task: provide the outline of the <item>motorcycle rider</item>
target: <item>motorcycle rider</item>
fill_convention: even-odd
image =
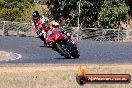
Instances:
[[[46,40],[45,40],[47,32],[50,28],[49,27],[49,19],[46,17],[40,15],[38,11],[33,11],[32,16],[32,24],[33,28],[37,34],[39,38],[43,41],[45,46],[47,46]],[[44,31],[43,29],[44,27]]]
[[[71,37],[70,33],[64,30],[62,25],[63,24],[59,22],[61,21],[57,20],[56,16],[54,19],[55,20],[50,21],[49,25],[50,27],[50,29],[55,28],[59,28],[59,29],[62,34],[66,34],[68,38],[72,38]]]
[[[50,22],[50,20],[46,17],[40,15],[38,11],[33,11],[32,16],[32,24],[33,28],[37,34],[40,39],[44,42],[44,46],[47,46],[46,40],[47,32],[49,33],[47,34],[53,35],[53,28],[56,27],[60,29],[62,33],[64,33],[70,38],[71,37],[69,33],[63,30],[61,29],[63,29],[59,24],[56,19],[55,17],[54,20]],[[43,29],[44,27],[44,31]]]
[[[54,28],[58,28],[58,30],[60,30],[59,26],[60,28],[60,24],[55,20],[51,20],[49,23],[50,30],[48,31],[48,35],[53,36],[53,34]]]

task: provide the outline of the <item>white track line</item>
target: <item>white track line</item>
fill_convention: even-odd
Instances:
[[[14,60],[18,60],[18,59],[22,58],[22,55],[17,53],[13,53],[16,54],[18,57]]]
[[[17,60],[23,57],[21,56],[23,55],[16,53],[9,52],[11,53],[9,54],[13,54],[17,56],[16,58],[12,59],[0,60],[3,61],[8,61],[13,60]]]

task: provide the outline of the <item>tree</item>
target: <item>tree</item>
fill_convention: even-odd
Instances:
[[[80,17],[82,26],[85,27],[94,27],[99,26],[97,24],[99,15],[98,14],[100,13],[101,7],[103,3],[104,0],[82,0],[81,4],[82,2],[81,9],[81,13]]]
[[[60,14],[63,18],[64,21],[65,19],[65,23],[69,26],[77,26],[78,11],[78,7],[77,2],[80,1],[80,0],[49,0],[47,3],[48,6],[50,10],[52,15],[55,16],[59,17]],[[100,8],[102,4],[102,2],[105,0],[81,0],[81,11],[80,18],[81,25],[84,27],[93,27],[95,26],[95,22],[97,22],[98,18],[98,14],[100,10]]]
[[[73,25],[71,26],[76,26],[77,25],[75,21],[76,21],[77,15],[77,1],[79,0],[49,0],[49,2],[48,0],[46,4],[48,5],[49,10],[50,10],[52,15],[53,15],[55,19],[59,19],[61,16],[64,21],[65,19],[66,24],[70,25],[69,26]]]
[[[112,0],[105,0],[104,4],[102,5],[101,10],[99,14],[99,22],[101,27],[106,28],[113,28],[113,27],[117,28],[121,20],[122,21],[126,21],[127,17],[126,17],[128,13],[128,8],[125,3],[121,0],[118,0],[115,4],[115,1],[113,4]]]
[[[117,23],[119,23],[119,21],[124,21],[126,20],[126,16],[128,12],[128,8],[126,4],[125,5],[124,0],[118,0],[118,2],[114,4],[114,3],[111,2],[114,0],[81,0],[81,7],[80,21],[81,27],[97,27],[110,28],[117,27]],[[78,4],[77,4],[80,0],[41,0],[40,4],[45,4],[47,5],[50,12],[48,13],[50,14],[55,18],[53,19],[61,20],[63,19],[64,24],[68,26],[77,26],[77,19],[79,15],[78,12]],[[0,10],[1,8],[0,15],[0,20],[15,21],[28,21],[26,20],[30,18],[26,15],[31,15],[31,13],[29,14],[30,11],[29,10],[33,9],[32,6],[33,6],[32,1],[33,0],[0,0]],[[45,12],[44,9],[43,11]],[[31,21],[31,18],[30,19]]]
[[[129,8],[128,9],[128,13],[131,17],[132,19],[132,0],[125,0],[126,6],[127,4]]]
[[[23,15],[26,9],[27,10],[29,8],[31,8],[31,1],[29,0],[1,0],[0,3],[0,10],[1,8],[0,15],[0,20],[11,21],[23,21],[27,18],[23,18]]]
[[[112,2],[112,0],[81,0],[81,7],[80,22],[82,27],[101,27],[99,26],[106,28],[111,28],[115,26],[116,27],[117,27],[117,23],[119,23],[119,21],[126,21],[126,16],[128,12],[128,8],[124,2],[124,0],[114,0],[118,2]],[[77,26],[78,9],[78,7],[77,2],[80,0],[50,0],[46,2],[53,16],[57,16],[62,15],[63,19],[68,26]]]

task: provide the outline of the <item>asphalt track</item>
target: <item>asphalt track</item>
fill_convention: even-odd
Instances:
[[[105,42],[93,41],[85,40],[77,41],[78,45],[77,46],[81,55],[80,58],[74,59],[66,59],[62,56],[57,53],[50,48],[46,47],[43,47],[43,44],[41,40],[37,38],[31,37],[27,37],[9,36],[0,36],[0,51],[6,51],[21,54],[22,56],[22,58],[15,60],[4,61],[0,61],[0,63],[15,63],[17,64],[21,63],[23,64],[28,63],[51,64],[89,64],[87,63],[93,64],[97,64],[95,63],[102,64],[124,64],[128,63],[131,64],[132,62],[132,43],[125,43],[119,42],[121,43],[113,42]]]

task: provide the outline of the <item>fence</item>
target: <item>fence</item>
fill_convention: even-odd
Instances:
[[[115,41],[120,42],[132,42],[132,30],[128,30],[114,29],[108,29],[94,28],[90,28],[80,29],[77,27],[64,27],[65,30],[71,33],[71,36],[77,39],[78,40],[85,39],[97,41],[113,41],[117,42]],[[1,21],[0,24],[0,35],[6,36],[10,35],[23,36],[36,36],[35,32],[32,29],[32,27],[30,23],[26,23],[14,22],[5,21]]]
[[[82,36],[82,31],[80,30],[83,30],[78,28],[78,27],[64,27],[64,31],[65,30],[71,34],[71,37],[75,38],[77,40],[81,40],[82,38],[81,34]]]
[[[11,35],[22,36],[36,36],[35,32],[34,32],[30,23],[26,23],[14,22],[5,21],[1,21],[0,24],[0,35],[7,36]],[[64,29],[71,33],[72,35],[72,37],[74,37],[78,39],[81,39],[79,37],[81,34],[79,30],[78,31],[78,27],[65,27]]]
[[[86,39],[98,41],[107,41],[122,42],[132,42],[132,30],[128,30],[116,29],[108,29],[94,28],[87,28],[82,30],[82,36],[81,34],[82,38],[82,39]]]
[[[9,35],[7,36],[12,35],[23,36],[21,35],[26,36],[34,36],[34,31],[33,33],[32,27],[30,23],[25,23],[15,22],[4,21],[0,22],[0,35],[6,36]]]

